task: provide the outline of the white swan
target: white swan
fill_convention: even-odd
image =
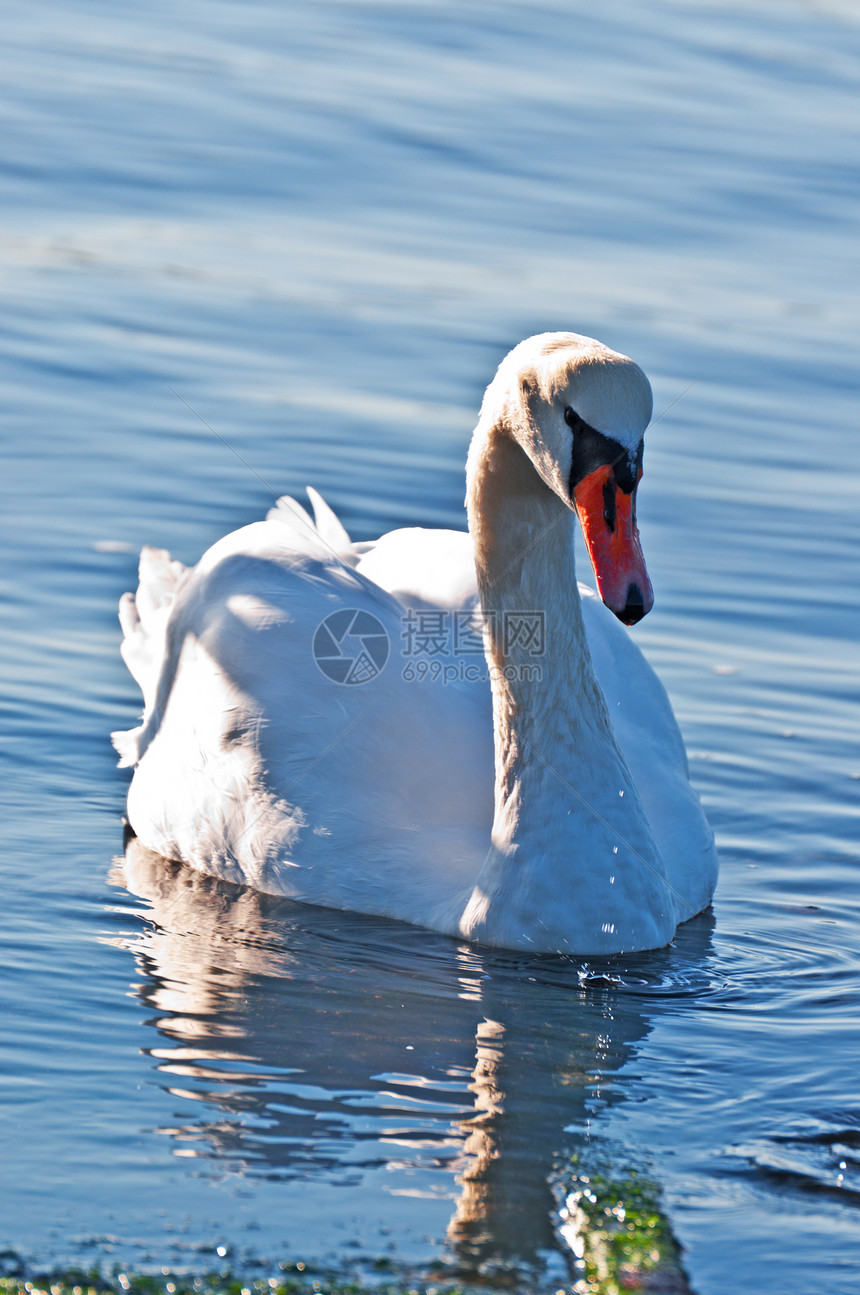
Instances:
[[[508,948],[594,955],[659,947],[711,900],[718,870],[713,838],[689,779],[683,745],[665,691],[617,619],[574,577],[573,528],[579,514],[604,603],[629,624],[645,614],[653,602],[635,523],[635,491],[641,472],[642,439],[652,409],[649,381],[632,361],[583,336],[555,332],[525,340],[505,358],[486,394],[467,463],[469,533],[404,529],[357,546],[314,491],[315,524],[294,500],[282,499],[269,517],[222,538],[188,571],[162,551],[143,550],[138,593],[120,602],[124,658],[144,693],[142,726],[113,736],[124,765],[137,764],[128,799],[129,822],[144,846],[212,875],[318,904],[397,918],[438,931]],[[485,658],[461,650],[476,645],[464,621],[477,606],[484,626]]]

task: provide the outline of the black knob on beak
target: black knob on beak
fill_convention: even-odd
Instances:
[[[646,614],[646,610],[642,592],[637,584],[633,583],[628,586],[626,604],[623,611],[617,614],[620,620],[627,625],[633,625],[639,622]]]

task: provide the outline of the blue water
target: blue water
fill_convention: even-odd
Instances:
[[[560,1289],[576,1277],[556,1212],[581,1163],[651,1175],[698,1295],[734,1290],[855,1292],[860,1282],[860,760],[857,405],[860,21],[854,5],[776,0],[586,4],[365,0],[63,6],[4,6],[0,69],[0,389],[4,501],[0,512],[2,897],[0,1005],[0,1239],[32,1260],[216,1266],[224,1257],[348,1266],[386,1254],[405,1267],[513,1268],[526,1289]],[[714,911],[683,928],[670,950],[601,967],[504,957],[392,924],[258,898],[122,851],[125,788],[106,734],[134,723],[140,700],[119,659],[116,599],[135,584],[137,548],[152,541],[190,563],[219,535],[263,514],[274,494],[318,486],[359,539],[403,523],[462,526],[463,459],[482,391],[503,353],[522,336],[556,327],[585,332],[633,356],[651,376],[660,418],[648,435],[639,520],[658,605],[634,633],[670,690],[723,859]]]

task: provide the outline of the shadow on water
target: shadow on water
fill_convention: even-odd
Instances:
[[[494,953],[390,921],[307,906],[228,885],[159,858],[131,839],[111,879],[147,902],[142,931],[120,942],[134,954],[142,979],[134,988],[157,1039],[148,1050],[165,1093],[188,1100],[188,1117],[159,1129],[196,1173],[240,1173],[245,1180],[327,1180],[334,1186],[358,1188],[369,1170],[389,1169],[392,1193],[450,1201],[443,1262],[459,1274],[542,1271],[551,1257],[572,1264],[583,1243],[558,1212],[599,1134],[600,1111],[624,1096],[617,1081],[658,1014],[678,999],[710,994],[711,920],[707,915],[683,926],[674,946],[657,953],[590,963]]]

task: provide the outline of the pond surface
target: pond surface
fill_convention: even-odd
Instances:
[[[850,3],[542,3],[352,2],[43,4],[4,12],[0,194],[2,545],[2,977],[0,981],[0,1240],[34,1261],[213,1267],[223,1260],[352,1265],[386,1256],[409,1270],[444,1262],[461,1271],[512,1269],[525,1290],[556,1290],[575,1280],[571,1237],[557,1210],[584,1173],[650,1177],[698,1295],[738,1290],[856,1292],[860,1283],[860,596],[860,469],[857,446],[860,19]],[[634,634],[671,692],[723,865],[714,911],[685,926],[670,949],[605,965],[506,957],[382,921],[311,909],[218,886],[122,845],[126,785],[106,735],[134,724],[141,701],[120,660],[116,600],[136,582],[136,550],[152,541],[191,563],[220,535],[265,513],[273,495],[317,485],[358,539],[401,524],[463,526],[463,460],[483,388],[506,349],[528,334],[558,327],[588,333],[635,357],[652,377],[659,420],[649,433],[639,519],[658,604]]]

